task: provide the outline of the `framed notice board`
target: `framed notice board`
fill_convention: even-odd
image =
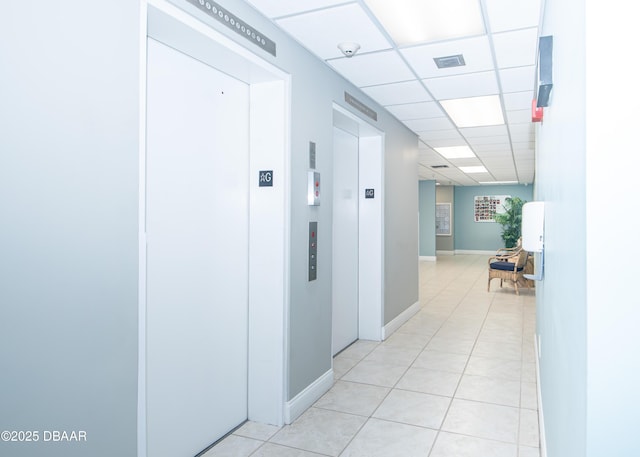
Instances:
[[[507,212],[503,205],[507,197],[510,198],[510,195],[497,195],[493,196],[474,196],[474,222],[495,222],[495,214]]]
[[[451,236],[451,203],[436,203],[436,236]]]

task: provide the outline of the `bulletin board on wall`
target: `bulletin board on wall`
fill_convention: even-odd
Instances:
[[[487,222],[495,222],[495,214],[499,214],[507,212],[504,206],[505,199],[512,197],[509,195],[494,195],[492,196],[474,196],[474,222],[478,222],[482,223]]]
[[[451,203],[436,203],[436,236],[451,236]]]

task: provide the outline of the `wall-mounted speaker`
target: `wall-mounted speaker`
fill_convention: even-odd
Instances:
[[[552,62],[553,44],[553,36],[543,36],[539,38],[538,55],[538,84],[537,107],[548,107],[551,90],[553,86]]]

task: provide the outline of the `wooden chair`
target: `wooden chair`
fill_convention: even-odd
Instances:
[[[527,261],[529,256],[528,252],[520,248],[502,249],[497,252],[495,256],[490,257],[488,261],[488,282],[487,291],[490,291],[490,284],[492,279],[496,278],[500,278],[500,287],[502,287],[504,280],[508,280],[513,283],[517,295],[519,295],[518,283],[525,284],[523,275]]]

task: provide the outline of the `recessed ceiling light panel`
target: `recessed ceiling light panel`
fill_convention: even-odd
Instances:
[[[396,0],[365,0],[365,2],[399,46],[438,41],[485,34],[485,29],[479,0]]]
[[[505,124],[499,95],[490,95],[486,96],[444,100],[440,102],[443,108],[451,118],[458,128],[476,127],[498,125]]]
[[[460,170],[467,174],[480,173],[487,173],[487,169],[483,166],[465,166],[467,167],[462,166],[464,167],[459,167]]]

